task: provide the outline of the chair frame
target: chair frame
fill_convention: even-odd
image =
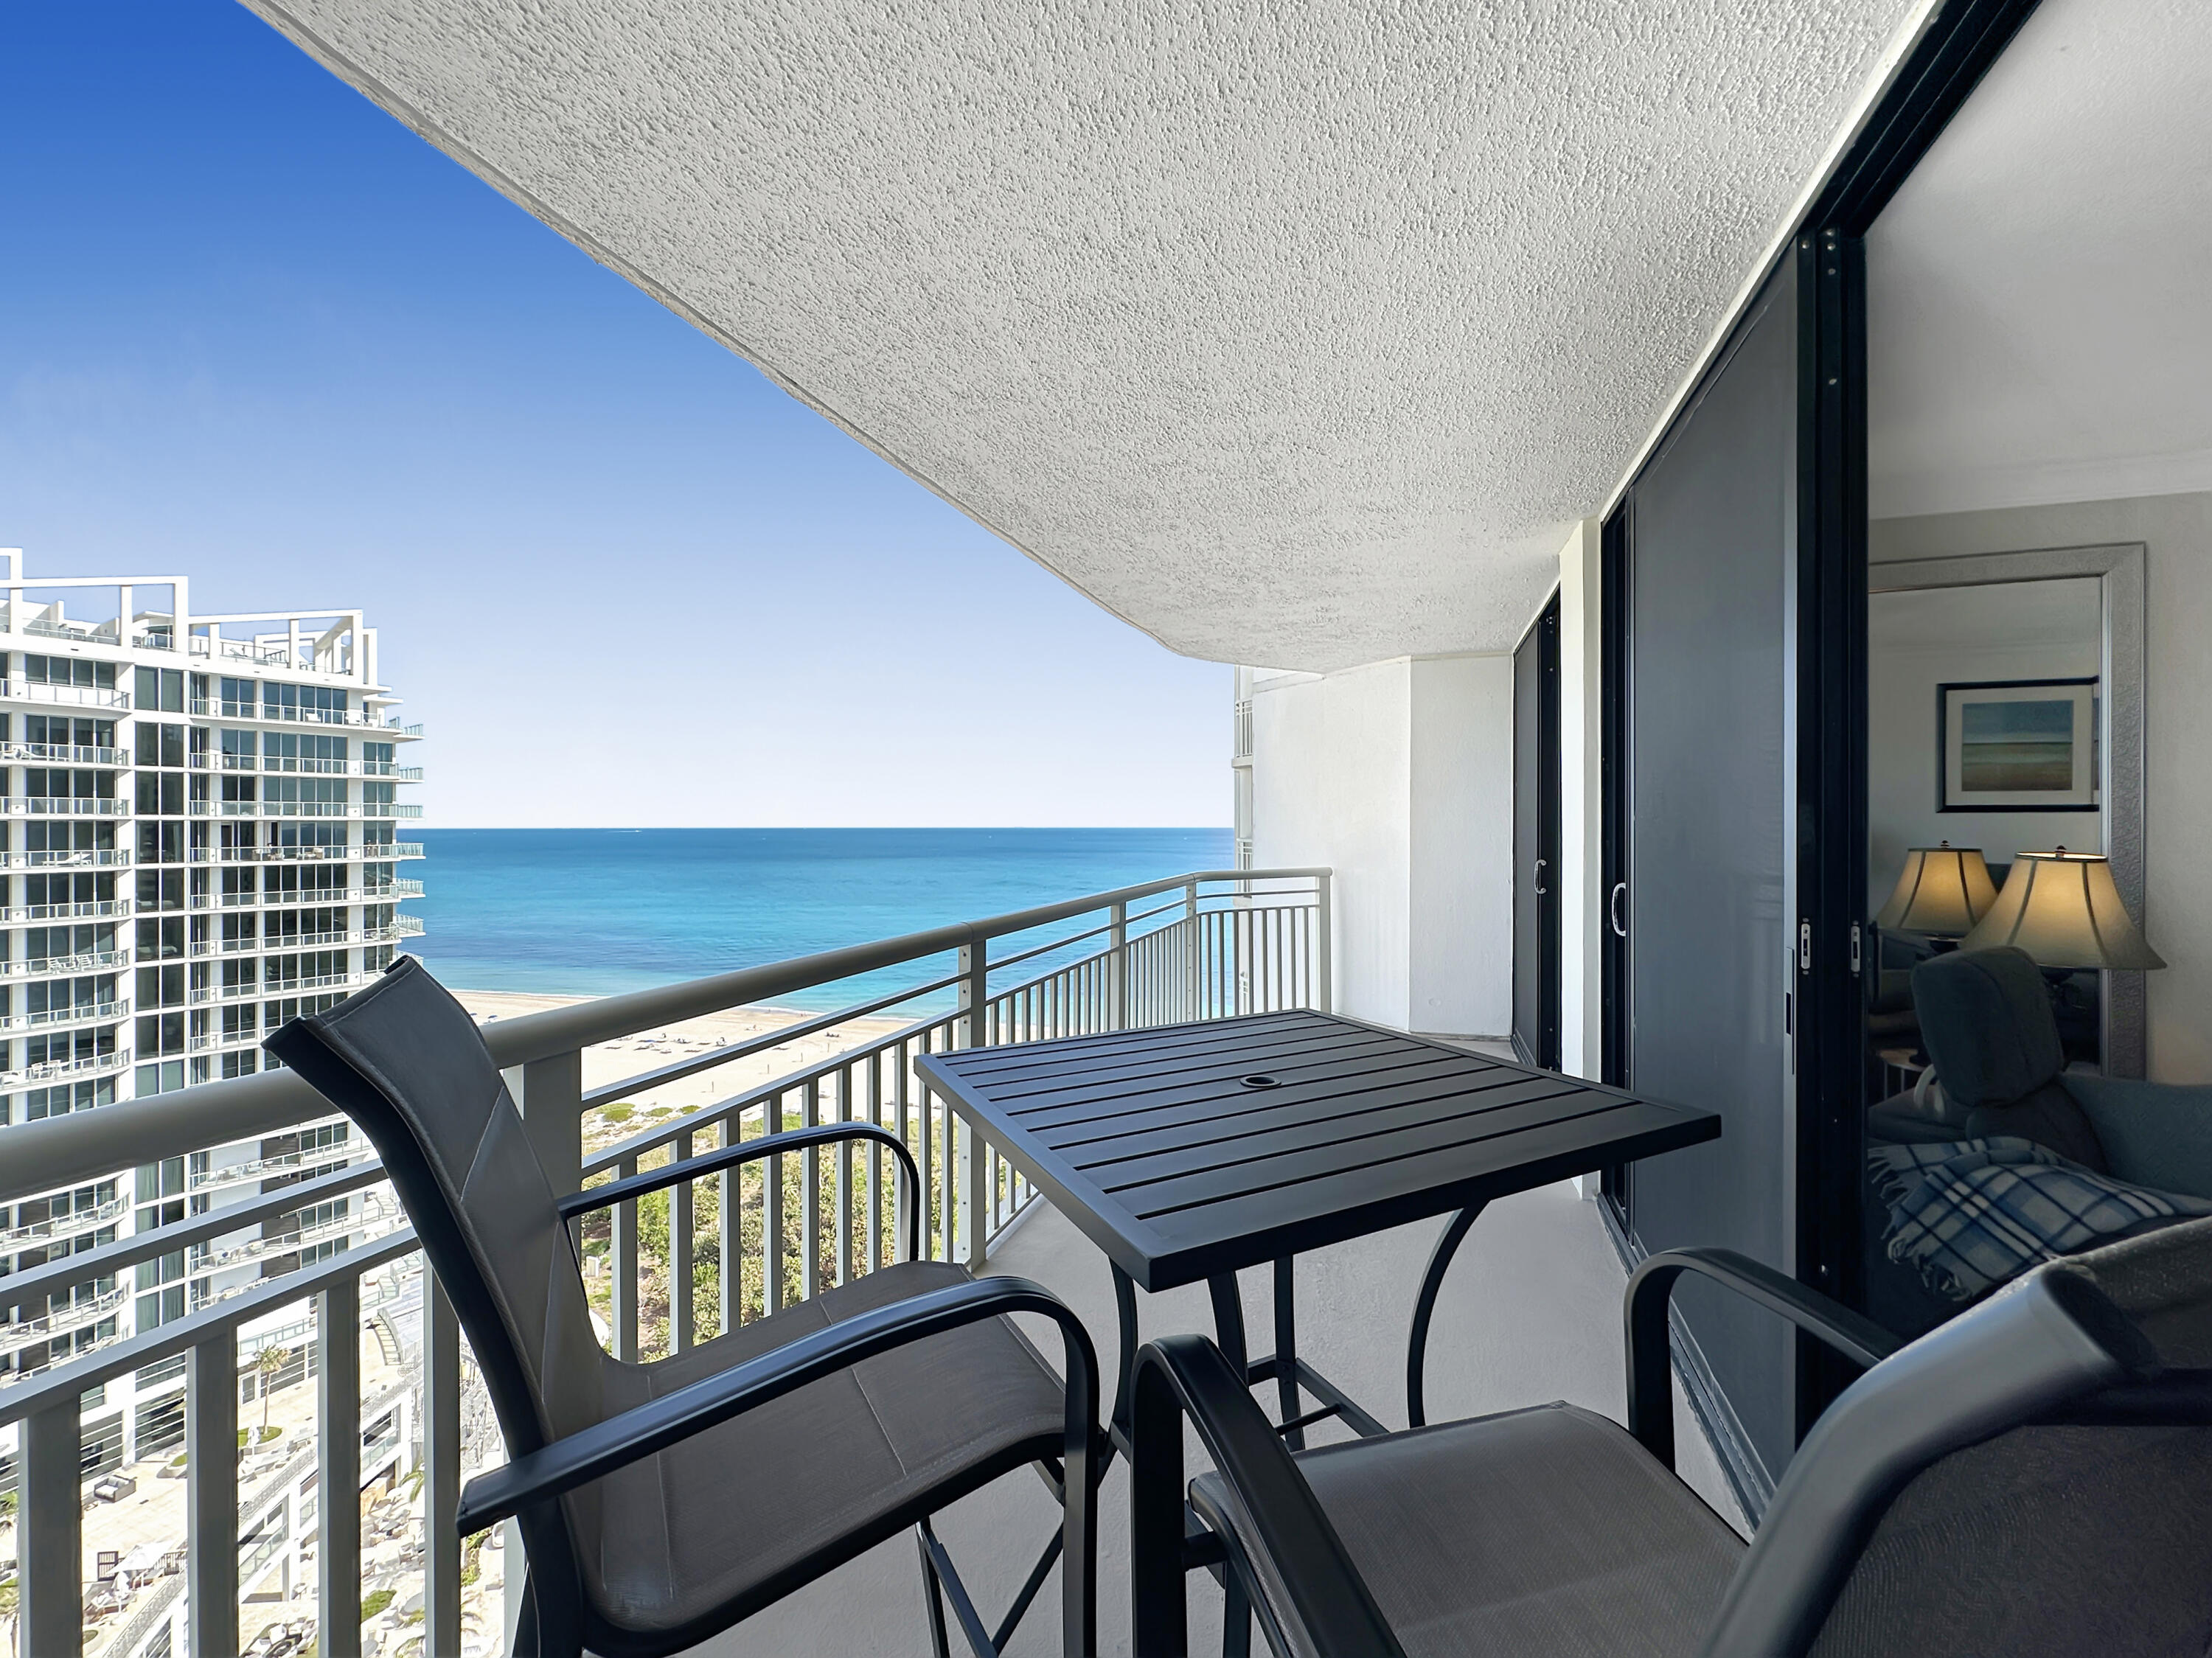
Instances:
[[[994,1658],[1037,1592],[1054,1558],[1064,1557],[1062,1637],[1070,1658],[1097,1650],[1097,1486],[1104,1467],[1097,1355],[1086,1328],[1064,1303],[1031,1281],[1007,1277],[975,1279],[854,1315],[547,1444],[537,1440],[528,1386],[495,1355],[478,1356],[505,1433],[523,1424],[507,1464],[473,1479],[462,1493],[454,1523],[464,1537],[512,1517],[520,1527],[529,1564],[517,1625],[517,1653],[572,1658],[586,1650],[605,1658],[655,1658],[696,1645],[909,1527],[917,1529],[933,1641],[945,1653],[940,1582],[978,1658]],[[591,1608],[559,1496],[860,1362],[957,1328],[1017,1312],[1051,1319],[1063,1337],[1066,1415],[1057,1436],[1035,1436],[956,1472],[885,1515],[814,1550],[763,1583],[672,1631],[641,1631],[610,1624]],[[469,1263],[469,1270],[439,1280],[466,1326],[498,1328],[498,1314],[410,1127],[378,1088],[298,1019],[264,1044],[371,1133],[430,1260]],[[990,1637],[927,1523],[933,1513],[1015,1469],[1034,1463],[1063,1507],[1063,1520],[996,1637]],[[840,1141],[872,1141],[890,1147],[899,1167],[908,1260],[919,1258],[921,1188],[912,1155],[898,1137],[873,1124],[836,1122],[763,1136],[555,1199],[564,1225],[604,1207],[760,1159]]]
[[[2212,1370],[2160,1370],[2132,1327],[2118,1328],[2109,1303],[2061,1271],[2040,1275],[1977,1312],[1977,1344],[1945,1343],[1939,1333],[1911,1345],[1820,1293],[1731,1250],[1692,1248],[1651,1255],[1632,1274],[1625,1297],[1630,1432],[1663,1467],[1674,1467],[1669,1308],[1674,1286],[1686,1272],[1710,1279],[1769,1309],[1860,1367],[1897,1362],[1887,1385],[1845,1396],[1815,1428],[1723,1601],[1705,1650],[1714,1658],[1768,1658],[1807,1649],[1887,1503],[1917,1472],[1941,1456],[2015,1425],[2212,1425]],[[1220,1351],[1200,1335],[1175,1335],[1147,1345],[1136,1364],[1131,1510],[1134,1647],[1138,1658],[1186,1658],[1188,1648],[1183,1572],[1190,1561],[1227,1554],[1275,1651],[1305,1650],[1318,1658],[1406,1658],[1401,1646],[1288,1449]],[[1184,1536],[1183,1422],[1187,1418],[1223,1479],[1238,1493],[1254,1546],[1269,1558],[1300,1638],[1289,1641],[1238,1535]]]

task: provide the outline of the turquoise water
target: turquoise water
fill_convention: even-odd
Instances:
[[[596,995],[654,986],[973,920],[1233,861],[1228,829],[425,829],[420,834],[428,857],[403,872],[424,882],[427,896],[404,907],[426,921],[427,934],[410,946],[449,987]],[[777,999],[783,1005],[827,1010],[949,971],[949,961],[934,970],[911,967]]]

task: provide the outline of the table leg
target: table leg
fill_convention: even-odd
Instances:
[[[1209,1277],[1207,1281],[1217,1330],[1217,1344],[1238,1376],[1243,1376],[1249,1374],[1249,1351],[1242,1302],[1235,1272]]]
[[[1294,1287],[1294,1257],[1279,1257],[1273,1264],[1276,1382],[1280,1422],[1295,1423],[1304,1409],[1297,1380]],[[1282,1436],[1288,1448],[1294,1451],[1305,1448],[1304,1429],[1293,1427]]]
[[[1115,1396],[1109,1424],[1125,1454],[1133,1455],[1131,1418],[1133,1370],[1139,1346],[1137,1312],[1133,1281],[1118,1264],[1112,1266],[1116,1304],[1120,1351]]]
[[[1407,1381],[1408,1427],[1418,1428],[1425,1425],[1424,1378],[1425,1353],[1434,1309],[1444,1275],[1469,1230],[1486,1206],[1477,1202],[1459,1212],[1449,1223],[1433,1251],[1420,1286],[1409,1332]]]

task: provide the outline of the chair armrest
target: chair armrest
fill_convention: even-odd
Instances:
[[[972,1280],[855,1315],[526,1454],[471,1481],[463,1492],[455,1519],[461,1535],[471,1534],[870,1357],[958,1327],[1011,1313],[1041,1314],[1060,1325],[1066,1352],[1066,1490],[1075,1494],[1092,1478],[1098,1390],[1096,1356],[1087,1333],[1071,1310],[1043,1288],[1028,1280],[1008,1277]]]
[[[1674,1285],[1685,1271],[1709,1278],[1773,1311],[1863,1368],[1875,1365],[1905,1344],[1896,1336],[1838,1303],[1765,1265],[1732,1250],[1700,1247],[1661,1252],[1650,1257],[1632,1274],[1626,1294],[1628,1426],[1632,1435],[1667,1468],[1674,1467],[1669,1307]]]
[[[587,1188],[558,1198],[556,1207],[564,1221],[757,1159],[836,1142],[866,1139],[885,1145],[894,1151],[907,1187],[907,1260],[918,1259],[920,1230],[920,1177],[910,1151],[897,1136],[873,1124],[842,1121],[801,1128],[740,1142],[599,1187]]]
[[[2170,1084],[2069,1072],[2058,1079],[2087,1114],[2117,1178],[2162,1191],[2212,1199],[2212,1086]]]
[[[1265,1552],[1291,1604],[1268,1609],[1299,1620],[1292,1646],[1315,1658],[1404,1658],[1402,1649],[1295,1462],[1219,1348],[1202,1336],[1178,1334],[1146,1345],[1135,1363],[1131,1499],[1131,1553],[1135,1653],[1141,1658],[1188,1652],[1182,1545],[1185,1533],[1182,1416],[1188,1415],[1213,1463],[1249,1516],[1255,1546]]]

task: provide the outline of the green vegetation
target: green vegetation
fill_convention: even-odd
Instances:
[[[393,1600],[395,1592],[390,1588],[379,1588],[362,1597],[361,1605],[362,1619],[366,1621],[381,1612]]]
[[[605,1121],[617,1124],[628,1122],[634,1114],[634,1108],[629,1102],[616,1102],[600,1108],[600,1113]]]

